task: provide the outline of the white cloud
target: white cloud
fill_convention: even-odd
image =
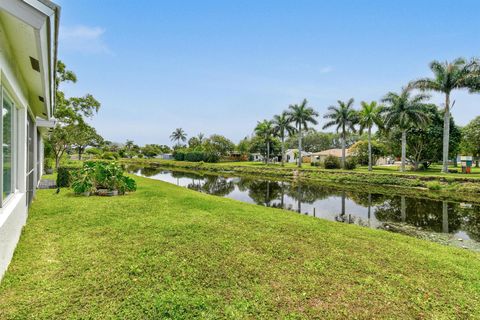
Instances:
[[[324,74],[331,73],[333,71],[333,67],[331,66],[327,66],[325,67],[324,67],[320,69],[320,73]]]
[[[92,27],[81,25],[71,27],[63,25],[60,29],[59,39],[60,43],[60,49],[65,51],[85,53],[86,54],[112,54],[112,53],[106,44],[103,38],[106,29],[99,27]]]

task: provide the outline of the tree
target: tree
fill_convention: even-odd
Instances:
[[[182,128],[176,128],[172,133],[170,136],[171,141],[176,143],[178,146],[181,142],[185,142],[187,138],[187,135]]]
[[[240,141],[236,148],[237,151],[244,155],[248,154],[249,151],[251,146],[251,141],[246,137]]]
[[[85,151],[86,147],[91,146],[97,146],[102,145],[103,139],[96,131],[93,127],[81,121],[78,125],[72,126],[71,130],[72,135],[71,144],[73,148],[77,150],[78,154],[78,160],[81,160],[82,153]]]
[[[346,139],[349,131],[356,132],[355,125],[358,121],[358,117],[357,113],[353,108],[354,99],[352,98],[346,102],[338,100],[338,107],[333,105],[328,108],[328,112],[323,117],[330,120],[323,127],[323,129],[330,128],[328,127],[336,126],[337,133],[340,132],[341,136],[342,157],[341,161],[341,165],[344,170],[346,157],[345,151],[346,145]]]
[[[360,133],[361,135],[366,128],[368,132],[368,170],[372,172],[372,152],[371,131],[373,126],[376,125],[381,128],[382,122],[381,114],[383,107],[378,105],[376,101],[373,101],[369,103],[362,101],[361,104],[361,109],[358,113],[358,119],[360,126]]]
[[[164,153],[163,147],[157,144],[146,144],[141,150],[142,153],[145,157],[150,158],[156,157],[158,155],[162,153]]]
[[[281,140],[282,147],[281,156],[281,162],[282,166],[284,166],[285,160],[285,135],[287,134],[291,135],[295,131],[295,127],[291,126],[291,121],[287,112],[285,111],[279,115],[275,115],[272,122],[273,124],[273,128],[274,134],[278,136]]]
[[[288,114],[292,122],[296,125],[298,137],[298,148],[299,152],[298,163],[298,167],[301,167],[302,163],[302,129],[307,130],[309,124],[317,125],[316,117],[318,117],[318,113],[311,108],[307,106],[308,101],[305,98],[300,105],[296,104],[289,106]]]
[[[461,148],[463,153],[469,154],[476,157],[480,157],[480,116],[477,116],[465,126],[462,130],[463,137],[462,142],[462,146]],[[477,161],[477,168],[478,166],[478,159]]]
[[[350,153],[355,156],[357,162],[361,165],[368,165],[370,161],[373,163],[375,163],[377,159],[386,155],[387,153],[387,147],[382,143],[374,140],[369,143],[369,141],[361,140],[353,144],[350,148]]]
[[[267,145],[263,136],[254,136],[249,142],[249,152],[252,153],[257,153],[257,152],[261,154],[265,157],[266,160],[267,156]],[[270,155],[275,155],[280,154],[281,150],[281,143],[279,139],[275,137],[273,137],[268,145],[268,150]]]
[[[449,138],[450,110],[453,105],[450,104],[450,100],[452,91],[458,89],[469,89],[470,92],[480,91],[480,78],[477,61],[473,60],[469,62],[462,58],[458,58],[451,62],[446,61],[444,62],[434,61],[430,63],[430,68],[434,75],[434,78],[424,78],[416,80],[410,83],[411,87],[417,88],[423,91],[433,91],[443,93],[445,96],[444,118],[443,139],[443,161],[442,172],[448,173],[449,147]]]
[[[267,164],[270,160],[270,145],[273,137],[274,131],[273,125],[272,121],[264,120],[262,122],[258,122],[256,127],[255,128],[255,133],[257,136],[262,138],[264,143],[266,146],[266,162]]]
[[[56,168],[58,168],[60,163],[60,159],[68,148],[72,147],[76,140],[79,130],[78,126],[86,126],[85,118],[91,118],[100,109],[100,104],[90,93],[82,97],[73,97],[67,98],[64,93],[60,89],[61,84],[68,82],[75,83],[77,80],[75,73],[67,69],[65,65],[62,61],[58,61],[55,78],[56,109],[54,115],[57,120],[57,124],[47,137],[46,142],[52,147],[55,158]]]
[[[385,115],[384,124],[387,129],[397,128],[402,131],[401,139],[402,143],[401,150],[401,171],[405,172],[407,136],[407,131],[412,128],[425,126],[428,121],[428,117],[424,114],[426,104],[422,103],[430,97],[424,94],[419,94],[412,97],[410,90],[407,86],[406,88],[402,88],[401,94],[390,92],[381,100],[388,105],[384,108]]]
[[[219,156],[225,156],[227,155],[235,149],[235,145],[232,141],[222,135],[214,134],[209,137],[209,138],[205,140],[204,144],[203,144],[206,151],[208,152],[217,154]]]

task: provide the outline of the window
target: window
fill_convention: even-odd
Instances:
[[[3,145],[2,152],[2,204],[15,191],[14,166],[15,138],[16,138],[15,129],[15,112],[16,110],[12,99],[10,99],[5,90],[2,90],[2,117],[1,121],[2,129],[2,141]]]

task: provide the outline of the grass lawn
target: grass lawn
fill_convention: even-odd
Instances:
[[[33,204],[28,221],[11,265],[0,285],[0,319],[117,318],[128,319],[255,318],[400,318],[455,319],[480,318],[480,254],[386,232],[315,219],[284,210],[267,208],[202,194],[158,181],[136,177],[140,189],[136,193],[121,197],[75,197],[66,189],[55,195],[53,190],[40,190]]]

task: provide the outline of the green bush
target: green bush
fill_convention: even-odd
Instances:
[[[204,160],[204,156],[205,156],[203,152],[197,151],[192,151],[194,152],[189,152],[185,154],[185,161],[195,162],[199,162]]]
[[[116,152],[105,152],[101,155],[101,159],[110,160],[116,160],[120,158],[119,154]]]
[[[175,160],[178,161],[184,161],[185,159],[185,152],[181,151],[175,151],[173,155]]]
[[[211,152],[204,154],[204,160],[202,161],[209,163],[216,163],[220,160],[220,156],[218,154]]]
[[[357,164],[356,159],[352,157],[347,157],[345,163],[345,169],[348,170],[354,170],[356,168]]]
[[[95,161],[86,161],[82,169],[81,169],[73,175],[73,180],[72,187],[76,193],[93,192],[100,189],[106,189],[110,191],[118,190],[120,194],[130,191],[136,191],[136,183],[134,179],[123,175],[123,170],[121,166],[115,162]]]
[[[338,158],[332,155],[330,155],[326,157],[323,163],[325,169],[339,169],[340,167],[340,162]]]
[[[438,190],[442,189],[442,185],[437,181],[430,181],[426,183],[427,188],[430,190]]]
[[[58,168],[57,173],[57,187],[70,187],[72,182],[72,175],[79,171],[81,168],[74,166],[62,166]]]

